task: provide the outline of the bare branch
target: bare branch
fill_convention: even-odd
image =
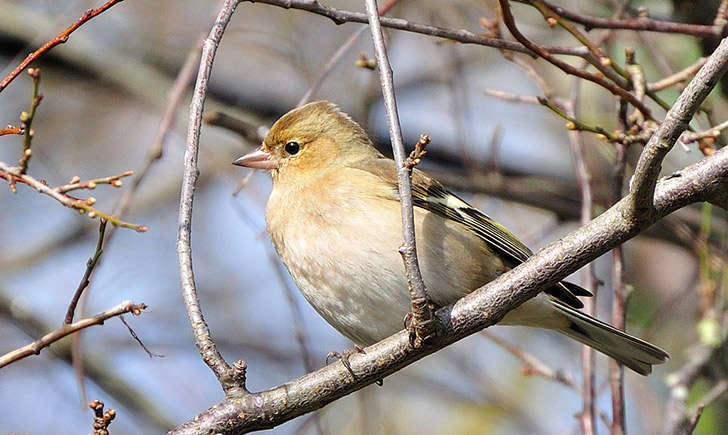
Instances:
[[[110,318],[118,316],[127,313],[132,313],[135,315],[140,315],[142,311],[146,309],[145,303],[135,304],[130,301],[126,301],[110,309],[91,317],[80,320],[71,324],[65,324],[60,328],[45,335],[32,343],[0,356],[0,368],[31,355],[38,355],[42,349],[59,340],[69,335],[86,328],[97,325],[101,325]]]
[[[723,39],[718,47],[682,93],[668,113],[656,132],[652,136],[643,150],[637,163],[630,189],[630,197],[635,213],[652,213],[654,188],[662,166],[662,160],[686,128],[695,112],[728,68],[728,39]]]
[[[406,31],[443,38],[461,43],[481,45],[533,55],[531,51],[519,43],[498,38],[489,37],[463,29],[456,30],[424,24],[414,23],[404,19],[398,18],[381,17],[380,22],[383,27]],[[368,19],[366,14],[338,9],[322,5],[316,0],[242,0],[258,3],[263,3],[285,8],[290,8],[303,10],[329,18],[337,25],[348,22],[368,23]],[[550,53],[583,57],[589,52],[583,47],[542,47]]]
[[[106,3],[97,9],[91,9],[87,11],[75,22],[54,38],[32,53],[27,56],[17,67],[0,82],[0,92],[26,68],[34,61],[48,52],[55,46],[66,42],[71,34],[83,24],[107,10],[116,4],[120,3],[124,0],[110,0]]]
[[[87,262],[87,266],[83,276],[73,296],[66,313],[64,324],[68,324],[72,323],[77,304],[83,292],[88,286],[90,283],[90,277],[103,252],[103,244],[107,221],[102,219],[100,222],[99,230],[99,234],[95,251],[93,255]]]
[[[144,232],[148,230],[145,226],[129,223],[121,220],[111,214],[107,214],[96,209],[91,206],[95,203],[95,199],[91,197],[86,200],[77,199],[60,192],[54,188],[50,187],[43,182],[23,173],[20,168],[10,166],[3,162],[0,162],[0,177],[8,181],[12,189],[16,181],[24,183],[41,193],[51,197],[65,206],[77,210],[81,213],[86,213],[90,219],[96,217],[107,220],[116,226],[133,229],[139,232]],[[87,188],[94,188],[89,185]]]
[[[411,175],[412,169],[405,164],[407,157],[404,148],[393,85],[393,75],[384,43],[384,39],[377,9],[376,0],[365,0],[370,23],[370,27],[374,46],[389,129],[390,138],[397,169],[399,198],[401,203],[402,217],[403,244],[399,250],[404,262],[411,302],[412,324],[415,328],[414,346],[419,347],[424,339],[435,331],[432,324],[433,316],[431,305],[421,273],[417,257],[415,233]]]
[[[211,337],[211,332],[204,319],[199,302],[193,273],[191,243],[192,205],[198,176],[198,164],[197,164],[203,108],[214,57],[225,29],[230,20],[239,0],[224,0],[217,17],[203,45],[199,69],[189,113],[187,140],[185,151],[183,177],[180,202],[177,246],[183,298],[193,332],[196,345],[204,361],[217,377],[226,394],[240,393],[245,391],[244,381],[245,363],[241,362],[232,367],[223,359]]]

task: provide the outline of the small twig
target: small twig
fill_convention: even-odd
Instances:
[[[71,324],[65,324],[60,328],[45,335],[32,343],[0,356],[0,368],[31,355],[38,355],[42,349],[59,340],[69,335],[91,326],[101,325],[110,318],[118,316],[127,313],[131,313],[135,315],[140,315],[147,307],[144,303],[136,304],[130,301],[126,301],[110,309],[89,318],[82,319]]]
[[[641,31],[648,31],[700,36],[720,36],[722,29],[716,26],[701,25],[655,20],[646,17],[642,17],[634,19],[617,19],[593,17],[582,15],[544,1],[544,3],[561,16],[569,20],[583,25],[587,31],[598,28],[609,29],[619,29]],[[527,2],[524,0],[517,0],[520,2]]]
[[[568,114],[561,108],[546,98],[541,97],[537,97],[537,101],[548,108],[561,117],[567,120],[566,129],[574,131],[585,131],[594,133],[610,142],[614,142],[618,141],[618,137],[601,127],[588,125],[576,119]]]
[[[116,416],[116,411],[113,409],[109,409],[104,413],[104,403],[99,400],[93,400],[88,405],[94,412],[93,430],[94,429],[93,435],[109,435],[109,426]]]
[[[720,136],[722,130],[728,128],[728,121],[725,121],[707,130],[699,132],[686,132],[681,135],[679,140],[684,143],[690,143],[698,141],[702,139],[709,138],[714,139]]]
[[[527,96],[515,94],[509,92],[491,89],[484,89],[483,91],[486,95],[494,97],[503,100],[511,102],[533,104],[539,104],[538,97],[534,96]]]
[[[404,163],[404,166],[411,170],[411,169],[420,164],[422,159],[426,156],[428,152],[426,149],[427,146],[431,141],[430,137],[426,134],[422,134],[419,139],[414,149],[407,158]]]
[[[648,83],[646,86],[647,91],[656,92],[660,91],[677,84],[688,80],[704,65],[707,60],[705,57],[701,57],[698,61],[682,70],[668,76],[662,79],[652,83]]]
[[[147,227],[126,222],[119,219],[112,215],[100,211],[92,207],[95,202],[95,198],[91,197],[86,200],[77,199],[57,191],[53,188],[48,186],[43,182],[21,172],[19,167],[12,167],[3,162],[0,162],[0,177],[6,180],[12,187],[16,181],[24,183],[39,192],[51,197],[63,205],[70,208],[78,210],[82,214],[86,213],[92,219],[96,217],[107,220],[113,225],[136,230],[138,232],[143,232],[147,231]]]
[[[83,24],[107,10],[113,6],[124,0],[110,0],[97,9],[90,9],[83,14],[79,19],[54,38],[32,53],[27,56],[17,67],[0,82],[0,92],[26,68],[34,61],[45,54],[55,46],[66,42],[71,34]]]
[[[95,251],[92,257],[89,258],[87,262],[87,266],[83,276],[71,300],[65,317],[64,324],[72,324],[73,319],[77,304],[83,292],[90,283],[90,277],[103,251],[103,244],[107,221],[103,219],[100,219],[99,234]]]
[[[124,183],[120,179],[126,177],[133,175],[135,171],[126,171],[120,174],[107,177],[93,179],[81,182],[78,177],[73,177],[69,184],[59,186],[54,188],[55,191],[62,194],[75,190],[84,189],[93,190],[98,184],[107,184],[117,188],[121,187]]]
[[[164,355],[151,352],[138,336],[138,335],[125,320],[123,315],[118,318],[127,329],[132,338],[138,343],[147,354],[151,358],[163,358]]]
[[[204,361],[215,375],[227,396],[246,394],[245,383],[246,364],[241,360],[231,367],[223,358],[211,336],[211,332],[203,316],[197,295],[192,263],[191,232],[193,199],[199,172],[197,163],[202,116],[210,76],[215,55],[225,30],[240,0],[224,0],[209,33],[202,46],[199,68],[190,106],[179,214],[177,249],[181,280],[182,295],[193,332],[195,343]]]
[[[389,129],[390,138],[397,168],[399,197],[401,203],[402,215],[403,245],[398,249],[404,261],[410,295],[414,329],[413,342],[414,347],[420,347],[425,339],[434,333],[434,316],[430,301],[425,288],[417,258],[411,181],[411,169],[405,165],[406,160],[393,86],[393,75],[386,50],[383,34],[377,9],[376,0],[366,0],[366,5],[375,52]]]
[[[522,34],[516,25],[515,20],[512,14],[508,0],[499,0],[503,16],[504,23],[516,40],[547,61],[560,69],[569,75],[573,75],[597,84],[611,92],[613,94],[624,99],[637,108],[643,113],[646,118],[651,118],[651,111],[641,102],[634,95],[606,79],[601,75],[596,75],[575,67],[568,63],[556,57],[545,48],[533,42]]]
[[[298,103],[297,108],[309,102],[313,96],[317,93],[326,78],[343,57],[351,48],[360,36],[367,30],[367,26],[363,26],[349,37],[327,60],[313,85],[309,88]],[[381,17],[388,12],[399,0],[387,0],[387,2],[378,9],[378,13]],[[369,62],[363,66],[369,68]],[[375,69],[375,65],[369,69]],[[356,66],[360,66],[358,62]]]
[[[222,112],[214,111],[209,111],[204,113],[203,120],[206,124],[221,127],[238,134],[245,140],[250,143],[259,145],[264,140],[267,133],[267,128],[255,125],[246,121],[226,114]]]
[[[529,353],[486,331],[482,333],[490,340],[507,351],[525,364],[522,373],[526,376],[537,375],[550,380],[555,381],[572,389],[577,392],[580,392],[580,388],[569,374],[565,373],[561,370],[557,370],[550,367]]]
[[[581,197],[580,221],[583,226],[592,219],[594,206],[593,191],[591,184],[591,174],[586,162],[582,137],[577,129],[570,129],[568,136],[571,156],[574,164],[576,178],[578,183]],[[591,435],[596,433],[596,407],[595,368],[595,352],[591,347],[584,345],[582,349],[582,386],[580,390],[582,398],[582,411],[579,419],[584,435]],[[597,283],[592,263],[584,266],[584,287],[595,295],[584,301],[584,312],[594,316],[597,297]],[[564,115],[575,120],[580,114],[581,94],[580,86],[581,82],[578,78],[574,78],[571,88],[569,101]]]
[[[0,136],[12,134],[19,135],[23,135],[25,132],[23,128],[19,127],[15,127],[11,125],[7,125],[7,126],[0,129]]]
[[[382,17],[380,20],[381,26],[389,28],[442,38],[466,44],[472,44],[493,47],[498,49],[507,50],[533,55],[532,51],[515,42],[499,38],[492,38],[463,29],[453,29],[412,22],[399,18]],[[367,14],[338,9],[322,5],[318,0],[243,0],[245,1],[268,4],[288,9],[290,8],[302,10],[329,18],[336,24],[341,24],[346,22],[369,23]],[[548,53],[583,57],[588,51],[583,47],[543,47]]]
[[[36,110],[42,100],[43,95],[39,93],[40,73],[40,69],[36,68],[28,68],[27,73],[32,79],[32,94],[31,105],[28,112],[23,112],[20,117],[21,123],[21,127],[24,131],[24,138],[23,151],[18,166],[23,174],[27,173],[28,165],[32,155],[31,142],[35,132],[32,129],[32,123],[36,114]]]

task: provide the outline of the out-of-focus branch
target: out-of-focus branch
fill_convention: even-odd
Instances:
[[[677,84],[688,80],[704,65],[707,60],[708,59],[702,56],[699,60],[684,69],[655,82],[646,84],[646,90],[654,92],[660,91]]]
[[[130,301],[126,301],[108,310],[91,317],[80,320],[71,324],[65,324],[60,328],[45,335],[32,343],[0,356],[0,368],[31,355],[38,355],[42,349],[59,340],[69,335],[86,328],[97,325],[101,325],[110,318],[122,315],[126,313],[131,313],[135,315],[140,315],[142,311],[147,308],[145,304],[135,304]]]
[[[97,16],[123,0],[110,0],[106,3],[97,9],[91,9],[87,11],[75,22],[54,38],[32,53],[27,56],[17,67],[0,82],[0,92],[26,68],[34,61],[48,52],[55,46],[66,42],[71,34],[82,25],[91,19]]]
[[[184,167],[180,202],[177,246],[183,298],[193,332],[196,345],[204,361],[213,372],[227,395],[245,394],[245,363],[241,360],[232,367],[224,360],[212,338],[210,330],[205,321],[200,306],[193,274],[191,242],[192,210],[194,194],[199,171],[197,163],[202,116],[213,60],[225,29],[240,0],[224,0],[208,36],[203,43],[199,68],[192,100],[190,104],[187,139],[185,148]]]
[[[368,28],[363,26],[349,37],[327,60],[313,85],[310,87],[299,101],[297,105],[299,107],[309,102],[318,91],[326,78],[333,69],[354,44],[357,40]],[[384,5],[378,8],[378,15],[382,16],[388,12],[399,0],[387,0]]]

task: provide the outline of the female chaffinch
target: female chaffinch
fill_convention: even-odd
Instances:
[[[306,299],[327,322],[358,345],[369,345],[402,330],[402,322],[411,307],[403,263],[398,253],[402,235],[395,162],[377,151],[362,128],[332,103],[320,101],[308,104],[287,113],[274,124],[261,147],[235,161],[236,165],[268,170],[273,179],[273,189],[266,208],[266,225],[273,245]],[[415,168],[412,178],[417,251],[424,281],[431,299],[438,306],[448,305],[527,259],[533,253],[505,228],[468,204],[421,171]],[[558,331],[609,356],[642,375],[650,374],[652,364],[660,364],[669,356],[666,352],[577,310],[584,306],[577,297],[592,295],[586,290],[572,283],[561,282],[508,313],[499,324],[534,326]]]

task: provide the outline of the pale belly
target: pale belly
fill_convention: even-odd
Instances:
[[[403,263],[397,250],[402,240],[399,210],[391,207],[380,209],[375,217],[370,211],[373,207],[361,207],[343,215],[338,212],[336,222],[323,215],[300,217],[284,226],[285,232],[270,232],[273,244],[304,297],[328,323],[357,344],[369,345],[402,330],[404,318],[410,309],[410,301]],[[452,303],[469,292],[494,278],[506,269],[502,262],[491,255],[486,245],[475,236],[462,231],[455,222],[447,221],[436,215],[416,209],[417,247],[423,277],[430,297],[436,305],[443,306]]]

